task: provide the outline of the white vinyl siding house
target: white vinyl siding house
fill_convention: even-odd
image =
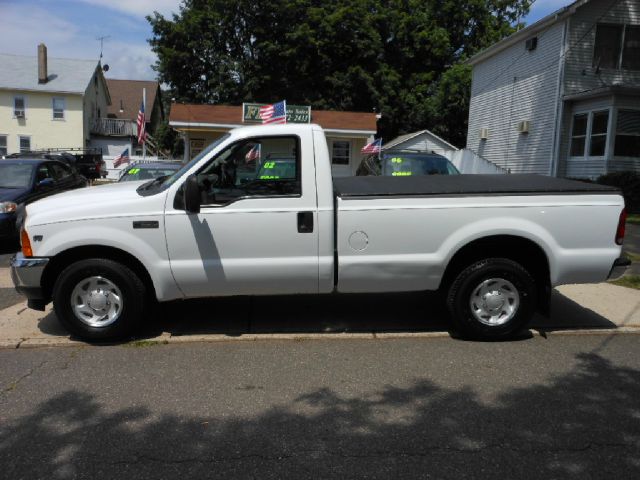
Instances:
[[[640,171],[640,151],[634,151],[635,125],[633,112],[640,110],[640,70],[636,70],[638,43],[635,39],[640,26],[640,9],[636,0],[579,0],[500,42],[470,59],[473,71],[467,146],[489,160],[515,173],[536,173],[581,178],[593,178],[611,171],[631,170]],[[537,38],[537,48],[527,50],[527,39]],[[528,133],[521,132],[524,121],[528,121]],[[616,138],[622,137],[623,147],[616,147]],[[480,140],[481,133],[485,134],[486,140]]]
[[[544,31],[525,36],[511,47],[474,66],[473,71],[467,148],[505,169],[514,173],[529,173],[550,174],[552,167],[553,140],[558,94],[558,74],[560,66],[558,59],[563,43],[564,25],[557,24]],[[527,50],[527,40],[537,38],[537,46],[532,50]],[[518,128],[521,122],[528,122],[528,132],[519,132]],[[486,139],[481,139],[481,133],[486,133]]]

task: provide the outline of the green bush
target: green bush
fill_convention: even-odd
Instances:
[[[629,171],[623,171],[606,174],[598,178],[597,183],[610,186],[613,186],[621,189],[626,203],[627,213],[640,213],[640,173]]]

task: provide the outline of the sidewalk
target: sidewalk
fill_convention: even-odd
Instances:
[[[178,342],[276,339],[316,339],[361,338],[379,339],[412,336],[449,336],[446,316],[428,294],[411,294],[265,297],[239,297],[171,303],[164,305],[156,321],[150,322],[137,340],[168,343]],[[553,295],[551,318],[536,317],[531,327],[533,331],[545,335],[561,332],[586,333],[602,332],[607,333],[640,332],[640,295],[638,291],[608,284],[574,285],[560,287]],[[33,346],[54,346],[83,343],[72,340],[58,322],[50,306],[45,313],[26,309],[26,302],[0,310],[0,347],[13,348]]]

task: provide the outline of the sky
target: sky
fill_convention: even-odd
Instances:
[[[60,58],[98,59],[100,54],[100,42],[97,37],[105,36],[102,63],[109,65],[108,78],[147,80],[156,79],[151,66],[156,60],[147,40],[152,34],[150,26],[144,17],[156,10],[166,16],[177,11],[181,0],[0,0],[0,17],[3,21],[0,30],[0,53],[36,56],[38,44],[44,42],[47,46],[49,56]],[[529,15],[523,20],[529,24],[572,2],[572,0],[536,0]]]

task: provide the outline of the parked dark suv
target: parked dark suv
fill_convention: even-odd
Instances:
[[[24,212],[24,205],[48,196],[68,190],[87,186],[87,179],[76,172],[66,164],[57,160],[16,158],[0,160],[0,242],[15,242],[19,235],[19,229]]]

